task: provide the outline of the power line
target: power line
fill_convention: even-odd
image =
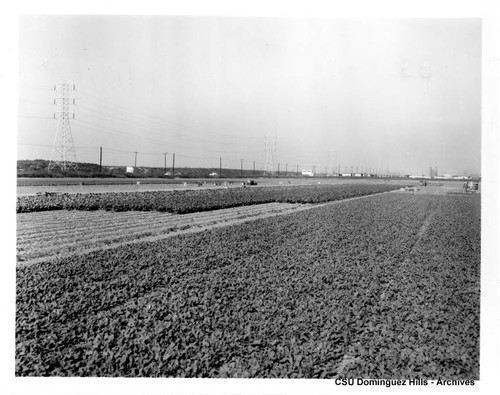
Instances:
[[[54,104],[53,102],[49,102],[45,100],[36,100],[22,99],[17,100],[22,103],[40,104],[44,105],[48,105],[52,106]]]
[[[141,113],[141,109],[136,107],[129,107],[117,104],[114,101],[109,105],[104,104],[104,105],[114,111],[124,111],[127,116],[136,116],[148,119],[151,122],[159,123],[163,128],[165,123],[169,123],[174,127],[180,128],[186,131],[193,131],[198,133],[207,131],[205,129],[201,129],[195,126],[185,127],[187,126],[165,119],[160,119],[154,118],[150,116],[151,110],[142,109],[142,115]],[[224,138],[229,138],[234,135],[234,130],[229,132],[223,133],[211,132],[212,135],[218,135]],[[104,100],[109,102],[109,100],[95,96],[84,91],[79,90],[78,92],[84,95],[94,99],[100,101]],[[260,140],[260,137],[256,137],[241,135],[243,136],[239,136],[240,139],[249,140]],[[99,106],[103,106],[103,104],[99,103]],[[146,111],[147,115],[143,112]]]
[[[147,155],[154,155],[159,156],[170,155],[174,155],[173,153],[157,152],[146,152],[126,150],[103,146],[96,146],[92,147],[86,146],[74,146],[74,150],[103,150],[106,152],[115,152],[128,154]],[[251,159],[239,158],[240,159],[235,158],[215,156],[208,157],[206,156],[197,156],[178,154],[174,154],[178,157],[197,160],[214,161],[221,158],[226,162],[239,162],[242,160],[249,160]],[[43,144],[27,143],[23,143],[19,142],[18,145],[22,146],[26,146],[45,147],[50,148],[53,146]],[[253,160],[256,164],[261,165],[260,163]]]
[[[105,127],[97,127],[92,121],[79,118],[74,121],[75,126],[113,135],[123,137],[124,134],[136,139],[163,145],[172,143],[165,141],[165,131],[164,127],[153,126],[162,122],[147,116],[144,116],[151,124],[147,126],[142,123],[136,123],[132,124],[122,117],[100,111],[88,106],[78,103],[79,112],[98,121],[105,124]],[[212,137],[207,139],[199,136],[194,137],[169,130],[167,133],[169,137],[176,136],[175,144],[180,148],[186,144],[200,143],[204,144],[203,150],[216,153],[240,155],[246,153],[252,155],[256,152],[252,150],[237,150],[238,152],[221,151],[220,149],[210,148],[206,146],[219,146],[221,145],[234,147],[234,142],[221,141]],[[38,116],[21,115],[20,118],[32,119],[53,119],[48,117]],[[138,129],[147,132],[148,136],[141,135],[130,131],[130,128]],[[245,147],[252,145],[255,143],[246,143]],[[85,92],[84,95],[96,97]],[[135,122],[141,122],[136,116]],[[129,111],[128,116],[135,113]],[[191,145],[185,149],[193,149]],[[116,125],[123,125],[123,129]],[[179,126],[185,130],[184,126]],[[51,88],[47,86],[44,88]],[[130,117],[134,119],[133,115]]]
[[[52,91],[53,89],[52,87],[38,86],[32,86],[21,84],[20,83],[18,87],[21,89],[31,89],[47,91]]]
[[[50,148],[53,146],[51,145],[38,144],[28,143],[17,143],[18,145],[27,146],[45,147],[49,147]]]
[[[149,138],[141,135],[141,134],[136,135],[112,128],[108,127],[104,127],[100,128],[93,126],[90,122],[81,120],[82,119],[76,119],[73,125],[86,129],[93,130],[99,133],[109,134],[118,136],[122,138],[127,136],[138,140],[142,140],[147,142],[156,144],[165,145],[165,141],[162,141],[158,139]]]
[[[159,144],[163,145],[167,145],[166,142],[160,139],[153,138],[141,135],[142,134],[133,134],[129,132],[108,127],[104,127],[100,128],[93,126],[89,121],[85,121],[77,118],[73,123],[74,126],[81,127],[85,129],[95,130],[97,132],[101,133],[114,135],[122,137],[127,136],[131,138],[138,139],[157,145]],[[231,151],[222,151],[219,149],[214,149],[208,148],[205,146],[202,148],[204,152],[211,152],[219,154],[230,155],[240,155],[246,151],[235,152]],[[253,156],[254,152],[247,151],[245,152]],[[186,150],[193,150],[193,146],[189,146]]]
[[[84,105],[78,106],[82,109],[81,113],[101,121],[110,123],[116,126],[116,123],[120,124],[127,128],[135,128],[141,130],[150,134],[154,134],[161,138],[165,138],[167,132],[169,137],[175,137],[177,142],[180,140],[184,140],[189,143],[199,143],[223,145],[227,145],[234,146],[234,143],[219,140],[212,138],[206,139],[206,138],[186,136],[185,134],[180,134],[176,132],[160,127],[152,125],[147,125],[134,123],[133,125],[125,119],[123,118],[91,109]],[[245,146],[252,145],[245,143]],[[253,145],[258,146],[254,142]]]
[[[245,143],[242,148],[248,148],[255,145],[255,150],[241,149],[221,150],[219,146],[235,147],[235,143],[211,137],[207,138],[189,135],[194,132],[182,125],[176,124],[179,129],[186,130],[188,134],[184,134],[170,130],[166,131],[164,123],[173,123],[168,121],[154,118],[149,115],[141,115],[137,108],[132,108],[121,107],[127,112],[123,117],[116,112],[110,113],[103,111],[101,98],[81,91],[77,91],[98,101],[100,108],[95,108],[95,104],[78,102],[79,113],[83,114],[84,118],[79,117],[72,122],[74,127],[120,137],[128,137],[157,145],[167,146],[176,145],[170,150],[178,150],[185,145],[186,150],[201,149],[205,152],[212,152],[224,156],[226,160],[232,160],[227,155],[239,157],[243,155],[247,158],[254,158],[258,153],[260,143]],[[25,116],[21,115],[21,118],[53,119],[48,117]],[[165,135],[176,139],[172,142],[165,141]],[[190,156],[190,158],[203,159],[211,159],[203,156]],[[148,133],[134,133],[131,129],[143,131]],[[248,137],[249,140],[260,140],[260,137]],[[209,132],[205,134],[211,135],[215,134],[219,136],[222,134]],[[245,138],[248,136],[238,136],[237,141]],[[157,155],[149,152],[142,154]],[[103,105],[111,109],[111,105]],[[196,143],[196,147],[193,147],[192,143]],[[101,126],[95,125],[99,122]],[[144,124],[145,119],[148,124]],[[198,146],[203,143],[203,147]]]
[[[43,119],[54,120],[54,118],[42,116],[32,116],[22,115],[18,115],[18,118],[29,119]]]

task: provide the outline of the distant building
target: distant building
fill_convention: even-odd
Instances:
[[[134,173],[134,167],[130,166],[127,166],[126,169],[126,173]]]
[[[314,175],[314,173],[312,171],[308,170],[302,170],[302,175],[307,176],[313,177]]]

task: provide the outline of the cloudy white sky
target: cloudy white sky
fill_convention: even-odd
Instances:
[[[265,135],[277,135],[275,166],[305,169],[314,166],[322,172],[325,167],[386,169],[407,174],[427,174],[429,166],[437,166],[440,173],[480,173],[481,160],[481,21],[476,19],[310,19],[286,18],[131,16],[21,16],[19,42],[19,106],[18,159],[49,158],[56,128],[53,84],[67,78],[76,84],[75,120],[71,124],[78,161],[97,162],[99,157],[98,146],[104,146],[104,164],[133,165],[134,151],[138,151],[138,165],[163,166],[163,152],[175,153],[178,166],[218,166],[222,156],[224,167],[239,168],[241,158],[246,168],[263,167],[265,162]]]

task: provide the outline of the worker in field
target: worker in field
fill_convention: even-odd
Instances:
[[[467,193],[467,186],[468,186],[467,182],[464,182],[463,187],[463,193]]]

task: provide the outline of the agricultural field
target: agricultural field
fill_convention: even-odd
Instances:
[[[18,228],[17,237],[17,259],[24,264],[31,264],[58,257],[107,248],[113,248],[121,244],[147,240],[156,240],[179,234],[242,222],[258,218],[298,211],[312,207],[306,204],[270,203],[209,211],[201,213],[197,212],[181,215],[162,212],[127,211],[125,212],[60,210],[18,214],[17,223]]]
[[[103,248],[111,248],[120,244],[143,240],[155,240],[176,234],[189,232],[246,221],[252,219],[307,209],[312,203],[338,201],[348,198],[358,198],[395,189],[395,185],[359,186],[347,185],[325,186],[282,188],[260,188],[223,190],[160,192],[125,194],[91,194],[20,197],[18,201],[17,233],[17,260],[26,264],[30,264],[57,257]],[[172,213],[183,213],[183,215],[172,215]]]
[[[16,376],[194,377],[329,378],[339,377],[479,379],[480,195],[393,192],[367,196],[349,195],[350,199],[333,201],[317,199],[304,203],[275,201],[269,204],[227,208],[204,213],[174,214],[166,212],[56,211],[18,213],[18,249],[16,320]],[[226,209],[227,226],[199,227],[200,231],[164,237],[171,220],[189,216],[183,226]],[[67,238],[68,229],[55,230],[71,216],[80,224],[81,246],[71,247],[76,238]],[[94,239],[119,238],[106,247],[89,239],[98,227],[104,228]],[[61,256],[42,250],[51,245],[65,253]],[[256,209],[242,214],[239,223],[235,210]],[[206,225],[225,221],[206,217]],[[144,235],[149,221],[152,234]],[[38,225],[29,227],[30,215]]]
[[[17,178],[17,196],[27,196],[48,193],[66,193],[73,194],[77,193],[140,192],[164,191],[193,189],[197,190],[234,187],[240,187],[242,183],[248,179],[169,179],[146,178],[32,178]],[[253,179],[261,187],[313,185],[365,184],[369,185],[378,184],[406,185],[411,184],[418,184],[418,181],[405,179],[361,179],[329,177],[331,178],[261,178]]]
[[[150,211],[167,212],[183,214],[187,213],[214,210],[240,206],[279,202],[284,203],[318,203],[374,194],[398,189],[398,185],[386,184],[377,184],[351,185],[324,185],[283,187],[272,187],[264,188],[260,187],[242,188],[210,189],[198,191],[168,191],[90,194],[63,194],[28,196],[21,196],[17,198],[17,212],[21,213],[54,210],[81,210],[90,211],[94,210],[123,211]]]
[[[344,178],[332,177],[320,178],[298,177],[269,177],[228,178],[177,178],[173,179],[165,178],[68,178],[33,178],[21,177],[17,179],[17,185],[20,187],[37,186],[41,187],[46,186],[79,186],[83,185],[96,186],[122,185],[145,184],[152,184],[175,185],[187,183],[196,183],[200,182],[211,183],[231,182],[235,183],[244,181],[248,179],[253,179],[261,185],[277,185],[291,183],[295,185],[311,185],[321,183],[333,184],[346,183],[390,183],[398,179],[366,178]]]

